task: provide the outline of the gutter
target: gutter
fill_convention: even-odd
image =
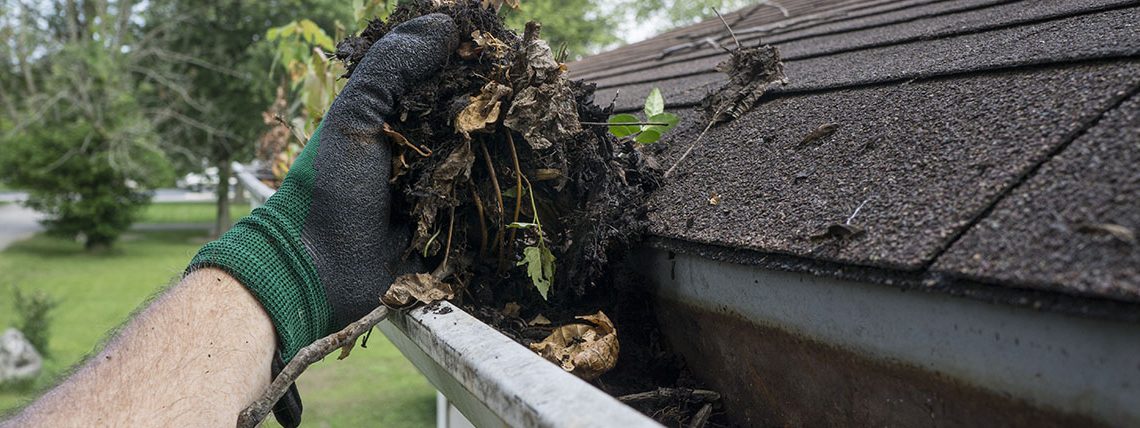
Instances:
[[[439,427],[474,426],[570,427],[620,426],[624,428],[661,427],[656,422],[546,360],[448,302],[439,302],[430,306],[394,312],[378,326],[388,338],[446,398],[438,401],[437,422]],[[241,185],[250,193],[251,205],[257,208],[275,191],[255,177],[256,167],[234,163],[233,169]],[[453,418],[456,408],[467,420]]]
[[[981,426],[1140,426],[1140,328],[1133,322],[1070,315],[917,290],[715,260],[693,254],[646,247],[636,268],[649,277],[663,334],[690,364],[697,377],[725,394],[727,414],[740,425]]]

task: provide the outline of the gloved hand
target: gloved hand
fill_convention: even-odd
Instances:
[[[399,260],[408,243],[408,233],[389,225],[391,193],[388,182],[391,171],[390,148],[382,134],[383,121],[394,112],[395,102],[412,84],[439,70],[457,46],[457,28],[449,17],[435,13],[402,23],[371,47],[290,170],[279,190],[262,206],[243,219],[219,239],[204,246],[190,264],[188,272],[207,266],[223,269],[243,283],[263,305],[277,330],[281,361],[288,362],[302,347],[338,330],[374,309],[400,269]]]

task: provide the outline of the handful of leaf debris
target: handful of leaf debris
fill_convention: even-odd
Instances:
[[[424,259],[433,271],[399,277],[384,302],[402,306],[426,296],[451,296],[474,313],[512,303],[523,308],[513,318],[544,316],[557,324],[581,324],[576,315],[596,313],[610,283],[607,264],[612,256],[627,249],[645,229],[645,197],[658,186],[660,175],[631,141],[619,141],[603,127],[582,126],[582,122],[605,122],[610,112],[593,104],[594,87],[566,79],[566,67],[540,37],[540,25],[531,22],[521,37],[505,27],[497,13],[476,0],[423,2],[398,7],[386,21],[374,20],[362,34],[339,43],[336,57],[346,62],[349,75],[372,44],[401,22],[432,12],[451,15],[460,30],[461,44],[442,71],[413,89],[399,101],[397,112],[386,132],[393,151],[393,221],[406,221],[414,233],[405,257]],[[578,364],[601,356],[577,357],[543,351],[543,355],[584,377],[593,378],[614,364]],[[593,331],[608,344],[589,352],[613,352],[608,358],[616,361],[616,331],[604,314],[598,313],[606,332]]]

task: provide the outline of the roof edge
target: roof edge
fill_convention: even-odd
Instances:
[[[785,254],[734,248],[650,235],[643,244],[651,248],[697,256],[722,262],[756,267],[767,270],[793,272],[893,287],[905,291],[917,291],[946,294],[990,303],[1027,308],[1084,318],[1100,319],[1140,324],[1140,303],[1127,302],[1103,298],[1074,295],[1059,292],[1025,288],[1015,284],[1002,284],[979,281],[924,269],[912,271],[838,263]]]

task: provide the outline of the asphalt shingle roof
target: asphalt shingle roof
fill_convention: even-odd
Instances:
[[[912,275],[968,279],[982,284],[1140,303],[1140,246],[1080,225],[1109,223],[1140,234],[1140,0],[1069,1],[909,1],[783,1],[790,17],[769,6],[755,6],[725,16],[746,45],[760,38],[782,49],[789,84],[771,92],[746,116],[715,127],[652,200],[652,233],[668,239],[853,266],[866,266]],[[691,108],[727,78],[712,68],[727,56],[712,45],[661,55],[679,45],[710,36],[727,47],[733,43],[719,20],[714,19],[569,65],[572,76],[599,84],[598,101],[605,104],[619,92],[617,110],[636,110],[650,89],[660,86],[671,109],[684,117],[682,127],[664,140],[658,161],[670,167],[705,126]],[[859,214],[850,222],[863,232],[849,239],[811,239],[830,225],[845,222],[861,203]],[[838,125],[833,134],[803,145],[803,138],[825,123]],[[712,193],[719,195],[719,205],[708,203]]]

